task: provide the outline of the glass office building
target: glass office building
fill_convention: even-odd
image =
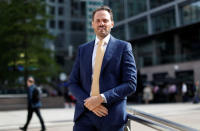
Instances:
[[[101,0],[83,0],[86,1],[86,32],[87,42],[91,41],[95,39],[95,34],[91,25],[92,21],[92,14],[95,9],[103,5],[103,1]]]
[[[85,42],[86,40],[86,3],[85,1],[77,0],[46,0],[46,12],[51,16],[49,20],[47,22],[46,26],[48,30],[55,38],[55,40],[47,40],[46,45],[46,47],[51,49],[55,52],[54,54],[58,63],[59,63],[68,74],[71,72],[71,68],[73,64],[73,60],[75,56],[76,52],[75,52],[79,45]]]
[[[118,38],[131,42],[133,49],[134,54],[136,59],[137,67],[139,69],[143,79],[147,81],[156,81],[160,78],[166,78],[168,77],[178,79],[182,82],[192,83],[197,80],[200,80],[200,69],[199,71],[200,63],[200,0],[118,0],[116,3],[116,0],[105,0],[105,4],[109,6],[113,9],[115,24],[115,26],[112,31],[112,35],[116,36]]]

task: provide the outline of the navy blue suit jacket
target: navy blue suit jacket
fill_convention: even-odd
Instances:
[[[114,125],[124,124],[127,120],[126,107],[126,101],[127,95],[136,91],[136,75],[137,77],[136,67],[133,55],[132,50],[131,44],[127,42],[119,40],[111,36],[111,37],[108,43],[106,51],[104,55],[100,76],[100,93],[105,95],[107,101],[106,106],[108,110],[108,115],[104,117],[105,121],[109,121],[109,124]],[[77,100],[74,117],[74,121],[76,121],[86,109],[84,106],[84,100],[90,96],[92,80],[92,57],[94,45],[94,41],[87,43],[80,46],[78,52],[70,77],[69,84],[69,89]]]
[[[42,106],[41,101],[40,99],[35,102],[34,100],[38,98],[33,98],[36,97],[40,97],[40,94],[39,89],[37,89],[36,85],[32,84],[34,85],[32,85],[29,87],[28,88],[28,98],[27,96],[28,100],[28,108],[40,108]]]

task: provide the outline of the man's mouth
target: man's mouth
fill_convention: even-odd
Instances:
[[[100,27],[97,29],[105,29],[105,27]]]

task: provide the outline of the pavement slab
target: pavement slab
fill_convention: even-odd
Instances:
[[[152,104],[144,105],[132,104],[128,104],[128,108],[129,107],[148,113],[149,113],[162,118],[169,120],[200,130],[200,104],[184,103],[175,103],[171,104]],[[54,109],[41,109],[41,113],[44,119],[46,127],[47,127],[47,131],[72,131],[73,125],[73,120],[74,108],[56,108]],[[0,131],[19,131],[19,127],[23,126],[26,120],[27,112],[26,110],[15,110],[13,111],[0,111]],[[38,119],[35,113],[29,125],[28,131],[40,131],[40,124]],[[153,131],[155,130],[136,122],[131,121],[131,129],[135,131]]]

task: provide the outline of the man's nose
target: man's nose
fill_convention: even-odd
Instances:
[[[100,26],[104,25],[104,22],[102,21],[101,20],[99,24]]]

